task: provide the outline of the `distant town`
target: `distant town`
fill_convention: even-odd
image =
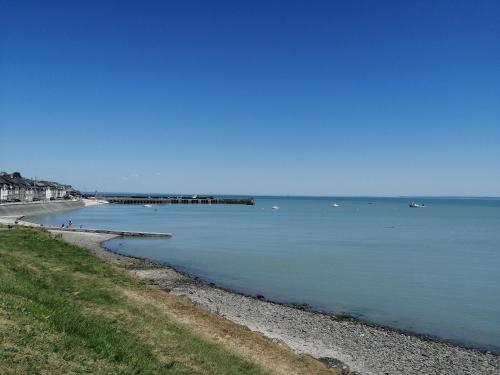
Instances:
[[[25,178],[18,172],[10,173],[0,172],[0,203],[30,202],[37,201],[47,201],[71,199],[81,197],[81,193],[73,188],[69,185],[51,181]]]

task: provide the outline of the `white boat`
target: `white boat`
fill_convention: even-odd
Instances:
[[[271,207],[273,208],[271,209],[275,210],[279,210],[280,207],[276,205]]]
[[[419,204],[414,202],[410,202],[409,207],[412,208],[421,208],[425,207],[425,204]]]
[[[334,207],[338,207],[340,206],[336,203],[334,203],[330,206]]]
[[[144,204],[144,207],[148,207],[148,208],[152,207],[152,204]]]
[[[85,206],[92,206],[97,205],[108,204],[109,202],[105,200],[97,199],[93,198],[95,199],[82,199],[83,202]]]

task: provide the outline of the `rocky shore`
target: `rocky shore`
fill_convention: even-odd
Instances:
[[[261,332],[273,341],[286,344],[298,353],[306,353],[323,360],[327,364],[339,365],[339,360],[351,370],[364,374],[500,374],[500,358],[495,355],[423,339],[418,337],[364,324],[359,322],[337,320],[324,314],[317,313],[233,293],[205,284],[181,274],[170,268],[157,269],[133,270],[135,274],[153,284],[174,294],[187,297],[195,303],[205,307],[238,324],[244,325],[253,330]]]
[[[339,319],[323,314],[272,302],[259,298],[233,293],[205,283],[178,272],[172,268],[145,260],[119,255],[101,247],[101,243],[116,237],[112,235],[89,233],[77,233],[50,231],[55,235],[60,236],[67,241],[87,248],[96,255],[124,268],[153,285],[175,295],[189,298],[192,302],[223,316],[234,323],[245,326],[252,330],[260,332],[279,345],[286,345],[298,353],[308,354],[323,361],[325,365],[341,369],[343,373],[376,374],[451,374],[500,374],[500,357],[495,354],[482,352],[431,340],[347,319]]]
[[[500,374],[500,357],[496,355],[463,348],[445,343],[433,341],[383,328],[370,326],[359,322],[333,318],[327,315],[309,311],[227,291],[192,278],[169,267],[144,260],[126,257],[104,250],[99,250],[94,247],[94,251],[104,257],[118,259],[129,262],[134,262],[135,266],[129,266],[129,271],[148,282],[173,294],[187,297],[193,302],[221,315],[227,319],[261,333],[278,344],[285,344],[298,353],[308,354],[323,361],[327,365],[343,369],[345,373],[354,372],[367,375],[376,374],[451,374]]]

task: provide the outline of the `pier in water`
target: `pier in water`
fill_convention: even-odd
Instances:
[[[135,195],[128,196],[124,196],[103,196],[99,198],[115,204],[210,204],[230,204],[253,205],[256,203],[253,198],[221,198],[210,196],[133,196]]]

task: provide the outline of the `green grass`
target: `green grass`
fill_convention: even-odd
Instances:
[[[90,255],[84,250],[34,230],[17,229],[0,231],[0,374],[82,374],[87,373],[138,374],[260,374],[264,371],[255,364],[227,351],[223,346],[205,339],[178,322],[166,313],[156,311],[154,306],[148,308],[137,301],[128,297],[127,293],[140,295],[150,288],[142,282]]]

